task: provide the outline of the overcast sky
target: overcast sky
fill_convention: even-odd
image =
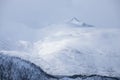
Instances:
[[[4,23],[16,23],[23,24],[30,27],[41,27],[45,26],[49,24],[54,24],[58,23],[63,22],[72,18],[73,17],[77,17],[78,19],[83,21],[89,24],[91,24],[100,27],[120,27],[120,1],[118,0],[1,0],[0,4],[1,12],[4,14],[0,14],[1,15],[1,21]]]

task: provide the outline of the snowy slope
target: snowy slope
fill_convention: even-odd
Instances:
[[[61,74],[68,75],[80,74],[87,75],[96,74],[100,75],[111,76],[119,76],[120,70],[119,65],[120,67],[119,59],[120,61],[120,53],[119,55],[120,49],[120,45],[119,43],[120,39],[119,34],[120,36],[120,30],[118,29],[106,29],[91,27],[93,28],[78,28],[70,27],[62,25],[58,26],[57,24],[57,27],[49,28],[45,29],[44,33],[46,30],[48,35],[49,34],[43,41],[39,41],[34,44],[35,48],[34,46],[35,53],[38,53],[38,55],[44,62],[42,62],[41,66],[49,73],[63,75]]]
[[[84,76],[79,75],[67,76],[60,76],[62,77],[58,76],[60,77],[56,76],[57,77],[48,74],[45,72],[39,67],[35,65],[33,64],[35,63],[31,63],[28,61],[26,61],[20,58],[16,57],[9,56],[7,55],[3,55],[1,52],[0,54],[0,79],[3,80],[25,80],[23,79],[28,80],[89,80],[87,79],[92,80],[119,80],[119,78],[111,77],[102,76],[98,75]]]
[[[99,75],[108,76],[119,77],[120,75],[120,42],[119,44],[120,38],[120,29],[116,28],[104,28],[92,27],[78,26],[76,27],[68,23],[67,23],[62,24],[52,25],[47,27],[37,32],[39,36],[39,33],[43,33],[44,34],[44,38],[40,40],[33,42],[32,46],[30,49],[31,54],[26,52],[20,51],[1,51],[5,54],[9,54],[15,56],[22,57],[22,58],[30,61],[41,67],[44,71],[50,74],[57,75],[73,75],[77,74],[86,75],[91,75],[95,74]],[[23,54],[20,53],[22,52]]]

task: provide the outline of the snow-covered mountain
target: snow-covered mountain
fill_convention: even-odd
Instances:
[[[94,27],[94,26],[86,23],[79,20],[75,17],[72,18],[72,19],[67,22],[68,27],[69,26],[80,27]]]
[[[119,34],[120,36],[120,31],[119,29],[109,28],[110,29],[106,28],[88,27],[80,28],[82,27],[77,27],[62,25],[53,25],[55,26],[48,27],[44,29],[44,33],[45,31],[47,35],[44,40],[34,43],[34,48],[35,52],[33,53],[38,53],[38,57],[43,60],[41,64],[40,64],[43,68],[43,69],[49,73],[61,75],[63,74],[66,75],[70,75],[79,74],[88,75],[95,74],[109,76],[120,76],[119,74],[120,72],[119,68],[120,64],[119,65],[120,56],[119,51],[120,53],[120,46],[119,41],[120,39]]]
[[[30,62],[17,57],[16,57],[5,55],[1,53],[0,54],[0,79],[3,80],[89,80],[87,79],[92,80],[119,80],[119,78],[109,77],[97,75],[86,76],[84,75],[85,76],[80,75],[66,76],[55,76],[48,74],[42,70],[39,66],[37,66],[33,63]]]
[[[46,72],[53,75],[69,75],[67,76],[74,75],[78,75],[76,74],[83,75],[91,75],[95,74],[98,75],[116,77],[120,77],[120,62],[119,64],[120,58],[120,42],[119,44],[120,38],[120,29],[118,28],[104,28],[88,26],[89,25],[85,26],[83,22],[78,21],[77,19],[73,19],[72,21],[65,23],[60,24],[56,24],[45,27],[37,32],[37,37],[39,37],[39,33],[45,34],[43,35],[45,36],[41,39],[29,44],[32,44],[32,47],[27,47],[28,50],[28,48],[30,49],[29,53],[22,51],[0,51],[4,53],[4,54],[8,54],[14,56],[21,57],[21,58],[29,61],[39,66]],[[26,44],[27,42],[22,41],[22,44]],[[73,24],[74,22],[74,26]]]

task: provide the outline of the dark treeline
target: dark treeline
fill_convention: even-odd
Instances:
[[[58,79],[44,72],[43,70],[32,63],[29,62],[17,57],[11,57],[6,55],[0,54],[0,80],[56,80]]]
[[[98,75],[84,76],[80,75],[66,76],[56,76],[50,75],[45,72],[39,67],[32,63],[30,63],[30,62],[17,57],[14,57],[2,54],[1,52],[0,55],[0,80],[120,80],[120,78],[116,78],[103,76]]]

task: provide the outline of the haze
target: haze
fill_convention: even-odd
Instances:
[[[2,0],[0,1],[1,7],[0,5],[1,11],[1,20],[2,24],[5,24],[10,25],[16,23],[28,26],[29,27],[35,28],[42,27],[46,26],[50,24],[54,24],[66,21],[72,18],[72,17],[76,17],[82,21],[83,21],[90,24],[94,25],[98,27],[120,27],[120,5],[120,1],[118,0]]]

